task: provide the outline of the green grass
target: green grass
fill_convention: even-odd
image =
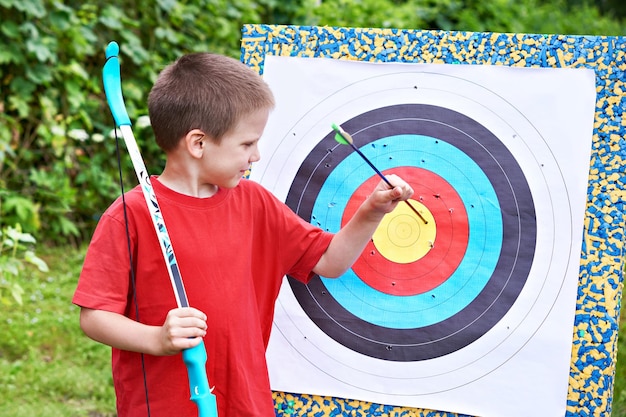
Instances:
[[[615,417],[626,417],[626,317],[626,311],[624,311],[624,303],[622,303],[622,307],[621,318],[618,335],[617,359],[616,372],[614,383],[614,392],[612,416]]]
[[[45,273],[31,270],[28,278],[21,281],[25,294],[23,305],[0,306],[0,416],[23,417],[115,417],[115,400],[111,377],[109,348],[88,339],[81,331],[78,324],[78,308],[72,305],[71,301],[82,263],[84,251],[64,248],[42,250],[39,255],[47,261],[51,272]],[[620,328],[618,340],[618,357],[614,390],[613,417],[626,417],[626,320]]]
[[[78,308],[71,304],[71,300],[83,259],[83,251],[57,248],[38,254],[47,261],[51,272],[44,273],[28,270],[28,278],[20,280],[25,292],[23,305],[0,306],[0,415],[15,417],[83,417],[102,417],[115,416],[114,394],[110,373],[110,348],[89,340],[78,327]]]

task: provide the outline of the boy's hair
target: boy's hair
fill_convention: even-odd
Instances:
[[[274,98],[269,87],[258,74],[244,64],[232,58],[212,53],[193,53],[181,57],[166,67],[159,75],[148,97],[149,115],[157,144],[166,152],[174,149],[185,135],[193,129],[200,129],[212,139],[219,142],[223,136],[236,126],[242,117],[260,109],[271,109],[274,105]]]

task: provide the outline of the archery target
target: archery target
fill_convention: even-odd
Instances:
[[[353,137],[355,145],[384,173],[400,175],[416,190],[411,202],[428,222],[419,219],[405,203],[384,218],[365,251],[346,274],[336,280],[317,276],[306,286],[288,277],[281,290],[273,332],[279,334],[301,358],[331,378],[364,390],[399,395],[420,395],[453,389],[489,374],[511,358],[528,342],[550,312],[563,282],[571,248],[554,242],[571,242],[570,212],[555,217],[555,196],[566,194],[563,177],[546,141],[522,113],[497,93],[461,75],[412,70],[407,66],[402,71],[364,77],[332,92],[310,107],[261,151],[264,162],[254,165],[251,178],[264,184],[304,219],[328,231],[338,232],[380,180],[359,154],[335,141],[331,123],[338,123]]]
[[[436,213],[427,225],[412,213],[391,213],[379,228],[392,246],[415,248],[422,230],[437,230],[440,238],[427,237],[426,244],[434,247],[421,258],[408,264],[383,257],[376,248],[376,236],[352,269],[338,280],[315,277],[307,286],[291,280],[292,291],[308,316],[327,334],[343,345],[367,355],[387,360],[412,361],[441,356],[460,349],[484,334],[510,309],[526,280],[534,255],[536,232],[534,203],[523,173],[514,159],[491,133],[471,120],[444,108],[415,104],[404,104],[370,111],[346,122],[343,127],[355,132],[352,139],[363,146],[363,152],[384,171],[395,172],[394,168],[417,189],[419,202]],[[358,206],[364,199],[359,188],[373,189],[372,183],[360,157],[347,146],[335,145],[331,131],[304,160],[285,202],[299,215],[332,232],[338,232],[353,209],[345,210],[349,206]],[[410,166],[423,167],[433,175],[410,174]],[[402,283],[403,290],[397,291],[397,283]],[[368,186],[359,187],[365,179]],[[384,281],[380,286],[372,281]],[[462,132],[455,125],[464,126]]]

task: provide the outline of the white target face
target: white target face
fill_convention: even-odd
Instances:
[[[284,358],[286,354],[318,377],[304,392],[337,395],[318,391],[331,384],[362,392],[381,394],[381,398],[413,398],[455,391],[479,381],[513,360],[546,325],[561,302],[573,308],[580,241],[581,207],[571,207],[572,187],[553,146],[524,111],[489,83],[477,81],[475,70],[460,67],[441,72],[442,66],[400,65],[387,66],[310,61],[285,70],[291,60],[268,57],[264,75],[274,90],[282,82],[277,94],[278,107],[261,142],[262,160],[253,166],[251,178],[263,184],[303,218],[331,232],[338,232],[379,179],[358,153],[334,140],[331,125],[336,122],[352,135],[355,144],[381,172],[399,174],[417,190],[411,201],[428,220],[425,224],[402,204],[384,219],[369,245],[350,271],[337,280],[316,277],[306,286],[286,278],[278,302],[269,354],[272,381],[283,381],[284,364],[271,366],[273,356]],[[279,91],[301,89],[318,93],[286,99]],[[285,85],[285,73],[298,73],[299,87]],[[573,314],[564,316],[570,337]],[[568,341],[559,345],[559,355],[571,348]],[[321,71],[328,75],[325,83],[317,80]]]

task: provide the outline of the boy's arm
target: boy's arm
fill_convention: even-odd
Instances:
[[[384,215],[392,211],[400,201],[406,200],[412,196],[413,190],[406,182],[394,175],[390,175],[386,178],[395,186],[391,190],[383,180],[379,183],[373,192],[361,205],[349,222],[338,232],[334,236],[326,251],[313,269],[316,274],[329,278],[334,278],[343,274],[356,260],[370,240]]]
[[[138,352],[159,356],[176,354],[182,350],[195,346],[201,342],[202,338],[206,333],[206,316],[201,312],[193,308],[179,308],[171,310],[162,326],[153,326],[142,324],[118,313],[81,307],[80,316],[80,326],[87,336],[98,342],[123,350]]]

